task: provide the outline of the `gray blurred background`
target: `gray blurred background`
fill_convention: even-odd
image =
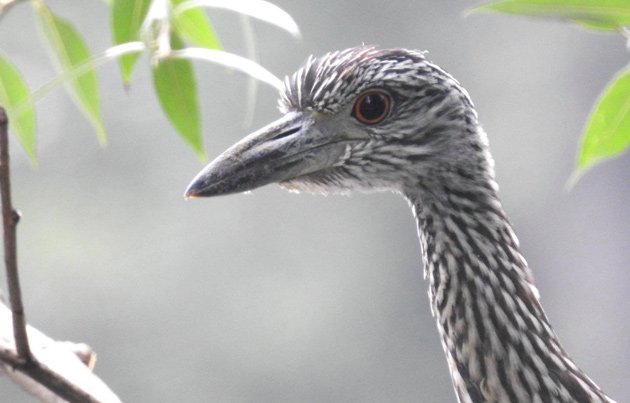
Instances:
[[[127,402],[455,402],[449,376],[427,299],[414,220],[403,198],[390,194],[324,197],[290,194],[272,185],[247,195],[184,201],[182,191],[202,166],[163,116],[152,90],[147,58],[141,60],[131,88],[125,92],[115,63],[99,69],[104,117],[109,134],[109,146],[102,150],[92,129],[65,92],[57,91],[38,104],[40,166],[34,170],[13,142],[14,202],[24,215],[19,227],[19,256],[28,320],[54,338],[88,342],[99,354],[96,372]],[[594,168],[571,191],[566,190],[582,128],[594,100],[611,77],[629,61],[621,36],[591,33],[565,24],[486,14],[462,17],[470,1],[276,1],[297,20],[305,39],[299,42],[273,26],[253,21],[261,63],[280,77],[293,71],[310,55],[361,44],[428,49],[430,58],[455,75],[470,92],[490,138],[503,200],[534,273],[548,314],[566,348],[585,371],[616,400],[630,401],[629,295],[630,289],[630,159],[627,155]],[[211,158],[249,132],[278,117],[275,91],[263,85],[259,89],[252,123],[247,122],[247,78],[212,65],[197,62],[206,146]],[[18,65],[34,89],[55,76],[35,33],[35,21],[28,4],[15,7],[0,23],[0,49]],[[54,10],[74,22],[95,54],[110,46],[108,6],[99,1],[51,2]],[[238,14],[215,10],[209,14],[227,50],[242,54],[246,51]],[[0,402],[32,401],[4,377],[0,377]]]

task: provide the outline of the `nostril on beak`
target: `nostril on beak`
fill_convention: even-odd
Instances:
[[[276,140],[284,138],[289,136],[299,131],[301,127],[297,125],[297,127],[290,128],[286,130],[281,132],[270,138],[270,140]]]

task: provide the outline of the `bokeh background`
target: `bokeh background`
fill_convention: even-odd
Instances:
[[[455,399],[427,299],[414,220],[404,200],[392,194],[323,197],[290,194],[272,185],[245,195],[190,201],[182,199],[183,189],[202,166],[167,122],[152,91],[147,58],[141,60],[131,88],[124,90],[115,63],[99,69],[104,117],[109,134],[109,146],[102,150],[93,131],[66,93],[59,90],[38,103],[39,165],[35,170],[13,142],[13,187],[15,203],[24,215],[19,227],[19,256],[28,320],[54,338],[88,342],[99,354],[96,372],[127,402],[451,402]],[[630,159],[627,155],[591,170],[571,191],[564,187],[571,173],[582,128],[594,100],[612,76],[629,61],[621,36],[588,32],[566,24],[489,14],[462,16],[474,1],[307,1],[274,0],[297,20],[304,38],[297,41],[271,25],[253,21],[261,64],[280,76],[293,72],[307,56],[364,43],[430,50],[429,57],[456,76],[471,94],[490,138],[503,200],[537,280],[544,306],[561,339],[578,364],[616,400],[630,402],[630,317]],[[277,117],[275,90],[260,86],[252,119],[248,121],[247,77],[212,65],[197,62],[207,152],[212,158],[247,133]],[[34,89],[55,75],[36,34],[36,21],[27,3],[16,7],[0,21],[0,49],[18,65]],[[52,9],[74,22],[96,54],[111,45],[107,5],[101,1],[51,1]],[[240,15],[219,10],[209,13],[227,51],[246,53]],[[4,377],[0,377],[0,402],[32,401]]]

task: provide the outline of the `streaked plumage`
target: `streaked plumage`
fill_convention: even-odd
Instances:
[[[383,50],[372,47],[357,47],[316,58],[309,58],[303,67],[286,80],[280,99],[282,118],[239,142],[206,167],[193,181],[187,191],[187,196],[211,196],[239,192],[275,182],[291,190],[324,193],[389,190],[402,194],[409,202],[416,217],[431,305],[446,356],[456,394],[460,402],[613,402],[571,360],[560,344],[542,308],[530,269],[520,252],[518,241],[501,206],[486,137],[468,94],[453,77],[425,58],[422,52],[399,49]],[[356,104],[367,95],[371,97],[367,104]],[[387,114],[378,115],[385,106]]]

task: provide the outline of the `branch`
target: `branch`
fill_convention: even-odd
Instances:
[[[94,355],[89,347],[72,343],[62,343],[54,341],[36,329],[26,325],[24,310],[21,296],[17,264],[16,241],[16,226],[19,220],[19,213],[13,209],[11,201],[10,171],[9,164],[8,118],[4,109],[0,106],[0,198],[2,205],[2,213],[4,236],[4,253],[10,305],[10,309],[0,300],[0,369],[4,370],[12,379],[27,391],[46,402],[109,403],[120,402],[117,396],[97,377],[92,372]],[[32,339],[33,351],[29,345],[29,335]],[[79,357],[85,358],[83,363]]]
[[[33,360],[28,363],[18,357],[14,349],[14,341],[10,331],[11,325],[11,313],[8,307],[0,301],[0,370],[4,370],[9,377],[26,391],[40,399],[40,401],[52,403],[69,402],[92,403],[120,403],[120,400],[103,381],[92,372],[95,361],[95,354],[88,345],[68,342],[62,342],[54,340],[35,328],[26,326],[31,343]]]
[[[19,219],[19,213],[13,209],[11,200],[10,167],[8,136],[8,118],[4,109],[0,107],[0,187],[4,236],[4,252],[6,273],[11,310],[13,314],[13,330],[17,352],[19,357],[26,362],[32,361],[32,357],[30,352],[26,330],[26,323],[21,295],[17,265],[16,242],[16,226]]]

